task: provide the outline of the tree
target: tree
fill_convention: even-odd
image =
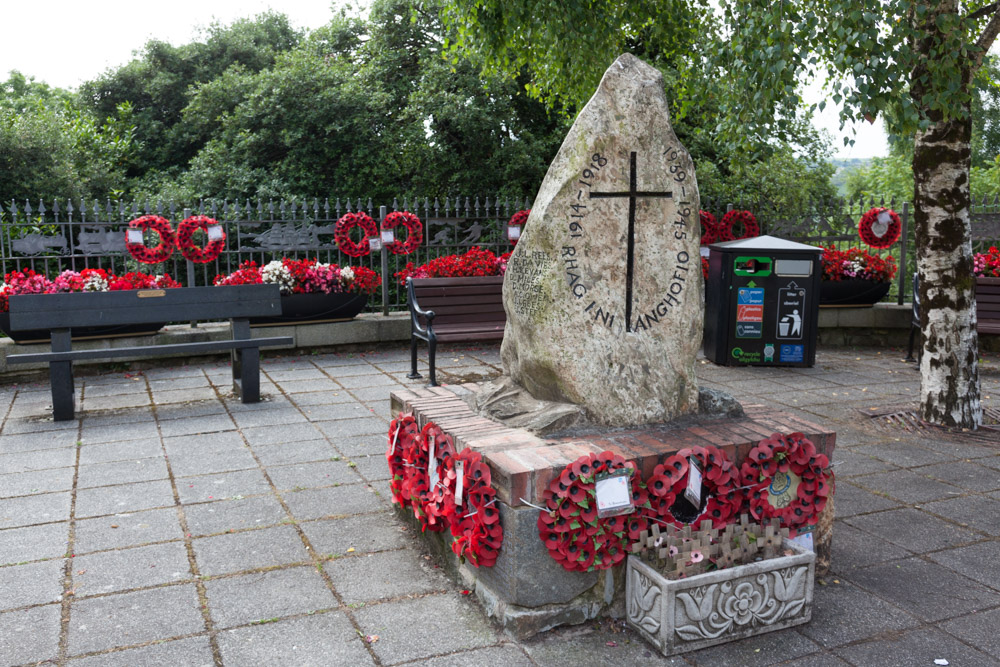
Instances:
[[[976,428],[982,421],[969,216],[970,147],[973,82],[1000,29],[1000,3],[952,0],[858,2],[854,0],[784,0],[777,2],[721,0],[721,31],[703,38],[704,47],[691,60],[713,67],[731,83],[734,93],[719,100],[719,136],[732,146],[781,134],[781,119],[800,107],[800,79],[825,73],[833,102],[843,104],[842,119],[872,118],[883,113],[900,124],[899,133],[914,132],[914,217],[921,288],[923,351],[921,366],[921,413],[925,419],[940,424]],[[559,2],[548,11],[538,9],[544,2],[484,0],[474,3],[449,0],[446,17],[456,26],[460,44],[474,49],[500,70],[527,64],[544,75],[557,63],[572,65],[580,58],[579,72],[590,73],[597,58],[610,63],[608,49],[623,43],[614,33],[656,22],[666,31],[677,25],[676,12],[704,10],[704,3],[671,1],[635,3],[613,0]],[[560,53],[526,47],[526,41],[557,42],[562,39]],[[580,53],[575,41],[580,35],[593,52]],[[559,89],[572,90],[543,75],[538,80]],[[670,7],[669,22],[657,12]],[[714,24],[706,20],[700,24],[705,31]],[[674,33],[683,36],[689,30],[683,26]]]

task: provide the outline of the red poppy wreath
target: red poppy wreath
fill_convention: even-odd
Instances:
[[[870,247],[880,249],[889,248],[899,240],[901,232],[901,221],[898,215],[891,209],[880,207],[873,207],[860,218],[858,230],[860,238]]]
[[[777,517],[793,538],[802,527],[816,524],[820,512],[824,509],[828,496],[833,493],[834,485],[832,472],[826,471],[830,464],[826,456],[817,452],[814,444],[801,433],[793,433],[786,436],[778,434],[760,442],[751,450],[741,468],[741,484],[748,488],[747,496],[750,512],[755,519],[763,522]]]
[[[741,239],[757,237],[760,233],[760,228],[754,215],[749,210],[732,210],[725,213],[719,226],[727,230],[732,239]]]
[[[183,256],[190,261],[196,263],[207,263],[217,259],[225,247],[226,234],[221,224],[213,218],[199,215],[189,217],[182,221],[178,227],[177,234],[177,243]],[[201,229],[209,240],[203,249],[194,244],[194,234]]]
[[[492,488],[490,469],[479,453],[467,448],[453,457],[446,479],[447,490],[446,495],[452,506],[450,513],[450,528],[453,539],[451,547],[455,554],[477,567],[491,567],[495,565],[503,542],[503,531],[496,502],[496,491]],[[458,466],[460,462],[462,467],[462,489],[458,489]]]
[[[345,254],[352,257],[361,257],[370,253],[368,238],[379,235],[374,219],[362,212],[347,213],[338,220],[335,226],[334,233],[335,241],[341,251]],[[360,227],[363,233],[363,237],[360,243],[355,243],[351,238],[349,232],[355,227]]]
[[[530,215],[530,209],[525,210],[520,210],[513,214],[508,223],[508,236],[510,237],[510,227],[517,227],[518,229],[516,238],[510,238],[510,240],[512,245],[516,246],[525,225]]]
[[[405,452],[413,447],[413,441],[419,437],[420,429],[413,415],[400,413],[399,417],[391,421],[388,436],[388,446],[386,456],[391,476],[390,483],[390,490],[393,501],[405,509],[409,504],[409,497],[402,493],[403,483],[406,477],[408,468],[408,462],[405,457]]]
[[[716,234],[716,230],[718,223],[715,217],[709,212],[701,210],[699,216],[701,227],[701,245],[708,245],[717,241]]]
[[[390,212],[383,220],[381,224],[381,230],[393,230],[402,225],[407,231],[407,239],[401,243],[398,239],[393,243],[388,245],[388,249],[394,254],[410,254],[418,248],[422,241],[422,225],[418,217],[410,212]]]
[[[645,519],[636,513],[602,518],[598,517],[595,482],[596,474],[633,467],[621,457],[609,451],[584,455],[568,466],[551,482],[542,495],[546,509],[540,511],[538,521],[539,534],[552,558],[567,570],[586,572],[610,568],[622,562],[627,554],[627,547],[647,525]],[[646,504],[645,490],[636,471],[632,468],[631,483],[633,505],[638,508]]]
[[[126,233],[126,247],[131,256],[141,263],[150,264],[158,264],[164,262],[173,254],[174,246],[174,233],[169,221],[162,217],[154,215],[147,215],[130,221],[128,225],[129,229]],[[142,242],[133,241],[129,234],[130,230],[138,230],[143,233],[148,230],[157,233],[160,238],[160,243],[151,249]]]
[[[741,509],[743,498],[737,484],[739,472],[722,450],[711,446],[682,449],[654,468],[653,474],[646,482],[650,504],[648,512],[650,520],[682,526],[691,524],[696,527],[704,520],[711,520],[715,529],[731,522]],[[685,497],[690,471],[689,459],[696,460],[702,472],[701,505],[697,508]]]

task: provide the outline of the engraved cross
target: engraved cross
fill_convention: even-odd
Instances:
[[[637,190],[636,152],[632,151],[630,155],[630,178],[629,192],[590,192],[590,198],[622,198],[627,197],[629,201],[628,226],[625,309],[626,331],[631,332],[632,299],[634,272],[635,218],[636,202],[638,197],[671,198],[673,193],[669,191],[651,192]]]

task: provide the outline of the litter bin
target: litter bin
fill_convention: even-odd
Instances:
[[[822,248],[768,236],[710,244],[708,279],[706,283],[706,308],[704,336],[704,352],[707,358],[719,365],[757,365],[810,367],[815,364]]]

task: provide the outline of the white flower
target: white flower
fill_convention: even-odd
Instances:
[[[295,281],[289,270],[284,265],[280,260],[274,260],[265,265],[261,270],[261,278],[264,283],[279,285],[280,291],[287,294],[292,293],[295,285]]]
[[[349,284],[354,281],[355,277],[353,270],[349,267],[342,267],[340,271],[340,276],[341,280],[345,285]]]
[[[83,286],[83,292],[104,292],[109,291],[109,284],[106,280],[97,275],[93,275],[88,277]]]

